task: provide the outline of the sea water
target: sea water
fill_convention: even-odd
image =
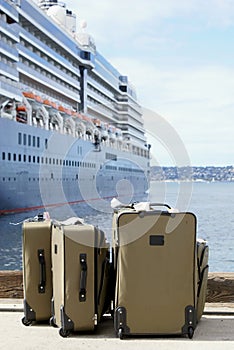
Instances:
[[[151,182],[149,197],[151,202],[161,202],[166,203],[182,211],[188,211],[195,214],[197,218],[197,237],[207,240],[210,249],[209,264],[209,271],[214,272],[234,272],[234,182],[213,182],[209,183],[205,182],[188,183],[170,182]],[[38,211],[9,215],[0,217],[0,270],[15,270],[22,269],[22,225],[13,225],[38,214]],[[96,225],[106,232],[109,241],[111,241],[112,210],[106,204],[104,210],[96,209],[95,205],[80,204],[73,207],[74,211],[88,223]],[[65,219],[62,207],[50,211],[51,217],[58,219]]]

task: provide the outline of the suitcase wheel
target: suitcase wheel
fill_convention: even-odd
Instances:
[[[118,335],[119,339],[123,340],[124,339],[123,330],[124,329],[120,328],[118,330]]]
[[[49,321],[50,326],[57,328],[57,326],[54,321],[54,317],[52,316]]]
[[[69,330],[65,330],[62,328],[60,328],[59,333],[61,337],[65,338],[69,336],[70,335],[70,331]]]
[[[194,334],[194,330],[193,327],[189,327],[188,330],[188,335],[189,339],[192,339]]]
[[[28,320],[24,317],[23,316],[22,321],[23,325],[28,326],[30,326],[32,323],[32,321]]]

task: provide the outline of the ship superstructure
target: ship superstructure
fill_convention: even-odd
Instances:
[[[149,164],[149,149],[145,138],[141,108],[137,101],[136,94],[127,77],[120,74],[97,50],[94,40],[86,31],[85,23],[76,31],[76,15],[66,8],[66,5],[55,0],[34,2],[27,0],[0,0],[0,34],[1,38],[0,69],[0,164],[1,168],[0,177],[1,213],[53,205],[97,198],[109,198],[118,195],[118,186],[125,181],[127,188],[133,187],[131,196],[135,197],[136,192],[141,196],[148,188]]]

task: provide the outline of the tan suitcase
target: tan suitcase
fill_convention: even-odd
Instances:
[[[52,230],[52,260],[53,282],[53,316],[51,320],[52,325],[56,325],[60,328],[59,332],[62,337],[67,337],[72,331],[93,331],[108,307],[107,303],[108,299],[109,257],[109,244],[106,242],[104,233],[92,225],[85,224],[69,225],[62,225],[54,224]]]
[[[24,316],[22,321],[25,326],[29,325],[34,321],[40,321],[49,320],[51,316],[52,281],[51,268],[51,223],[50,219],[45,221],[24,222],[22,227],[23,231],[23,275],[24,297]]]
[[[180,334],[187,335],[192,338],[197,323],[196,314],[196,294],[197,290],[196,267],[196,217],[191,213],[171,213],[167,211],[156,210],[152,208],[148,211],[140,211],[126,208],[115,212],[113,219],[113,241],[115,254],[114,263],[116,270],[116,287],[114,321],[115,331],[121,339],[128,335],[148,334],[163,335],[169,334],[174,335]]]

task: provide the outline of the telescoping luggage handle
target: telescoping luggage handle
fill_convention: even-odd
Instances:
[[[46,267],[45,260],[44,249],[38,249],[38,257],[40,268],[40,281],[38,287],[38,292],[41,293],[45,293],[46,279]]]
[[[81,268],[80,277],[80,282],[79,297],[79,301],[82,302],[86,301],[86,290],[87,272],[87,263],[86,254],[80,254],[80,264]]]

